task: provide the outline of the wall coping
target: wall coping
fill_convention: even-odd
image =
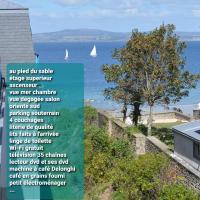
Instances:
[[[183,113],[182,113],[175,111],[170,111],[166,112],[157,112],[153,113],[154,118],[155,117],[161,115],[172,114],[178,117],[179,116],[184,118],[188,120],[189,121],[191,121],[192,117],[191,119],[191,116],[186,115]],[[145,113],[145,114],[142,115],[143,117],[147,117],[149,115]]]
[[[112,118],[111,114],[110,114],[106,111],[105,110],[97,109],[97,112],[101,114],[105,115],[105,117]]]
[[[175,155],[172,151],[170,151],[168,146],[153,136],[148,136],[147,139],[151,142],[157,147],[164,153],[168,155],[166,156],[170,156],[169,157],[180,165],[187,169],[190,172],[199,178],[200,178],[200,171],[197,170],[185,161],[179,157]]]
[[[120,120],[113,117],[108,111],[97,109],[97,112],[103,115],[109,119],[110,120],[117,124],[119,126],[123,128],[126,128],[130,126],[124,123]]]
[[[179,157],[177,156],[172,152],[169,156],[176,162],[180,165],[187,169],[187,170],[197,177],[200,178],[200,171],[199,171],[193,167],[185,161]]]
[[[153,136],[147,136],[146,138],[157,147],[166,154],[170,155],[172,152],[170,151],[168,146],[164,143],[160,141],[160,140]]]
[[[142,138],[146,139],[146,136],[141,133],[137,133],[135,134],[131,134],[136,138]]]

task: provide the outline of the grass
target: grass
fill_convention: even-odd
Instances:
[[[131,126],[126,128],[126,132],[131,135],[132,134],[136,134],[141,133],[140,126],[136,127],[137,126]]]
[[[175,122],[171,123],[156,123],[152,125],[156,128],[169,128],[169,129],[173,128],[173,127],[184,123],[182,122]]]
[[[172,130],[172,126],[173,127],[184,123],[180,122],[176,122],[174,123],[157,123],[153,124],[152,131],[152,135],[154,136],[164,143],[169,147],[169,149],[173,150],[174,148],[174,138]],[[134,127],[134,126],[128,128],[127,130],[129,134],[134,134],[141,133],[147,136],[147,127],[144,125],[139,125],[138,127]]]
[[[174,148],[174,136],[172,130],[173,127],[184,123],[180,122],[175,122],[173,123],[167,123],[153,124],[152,132],[152,136],[153,135],[163,142],[164,143],[169,147],[169,149],[173,150]]]

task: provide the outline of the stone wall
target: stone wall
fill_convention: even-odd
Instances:
[[[181,182],[187,186],[188,186],[193,189],[198,191],[199,193],[200,191],[200,177],[195,171],[193,174],[192,169],[187,168],[186,163],[184,164],[185,163],[180,163],[177,159],[173,159],[172,157],[171,162],[172,164],[174,169],[176,170],[177,176],[181,177],[180,178],[180,182]]]
[[[128,127],[128,126],[119,120],[117,119],[115,119],[108,113],[107,112],[98,110],[98,123],[97,123],[99,128],[106,128],[106,129],[110,136],[117,138],[125,139],[125,140],[129,141],[133,151],[134,151],[136,155],[140,155],[145,154],[145,136],[141,134],[132,135],[128,135],[125,129]]]
[[[183,114],[179,112],[174,111],[170,111],[168,112],[163,112],[157,113],[153,113],[153,117],[154,123],[162,123],[167,122],[165,123],[181,122],[187,122],[191,121],[191,118],[186,115]],[[147,115],[149,114],[144,114],[146,115],[142,115],[141,120],[142,123],[146,124],[149,116]]]
[[[98,109],[98,120],[97,118],[98,122],[98,126],[99,128],[108,127],[108,123],[111,118],[111,116],[107,113],[103,111],[99,111]]]
[[[138,155],[142,155],[146,153],[158,153],[162,152],[166,154],[169,158],[171,161],[171,166],[175,171],[177,176],[180,177],[180,182],[191,188],[192,188],[200,192],[200,171],[197,170],[192,167],[183,160],[178,157],[175,156],[172,151],[169,150],[168,146],[153,136],[151,136],[147,137],[141,134],[134,134],[136,135],[131,134],[131,135],[127,133],[125,129],[126,129],[127,125],[126,125],[120,121],[112,118],[112,116],[107,113],[108,112],[98,111],[98,124],[99,128],[107,127],[106,128],[110,136],[118,138],[122,138],[127,139],[130,143],[135,154]]]
[[[200,171],[197,170],[191,166],[186,162],[173,154],[174,153],[170,151],[167,146],[156,138],[154,137],[147,137],[146,140],[146,152],[153,153],[163,152],[164,153],[170,158],[171,164],[171,165],[175,171],[178,177],[180,177],[180,182],[200,192]]]
[[[161,149],[157,147],[158,146],[153,143],[152,142],[151,140],[147,139],[146,138],[145,147],[145,153],[159,153],[163,151]]]

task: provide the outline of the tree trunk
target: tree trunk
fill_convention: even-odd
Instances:
[[[127,105],[125,103],[122,110],[123,118],[123,122],[125,122],[127,115]]]
[[[142,105],[138,102],[135,102],[134,105],[134,109],[132,115],[132,120],[135,126],[139,125],[138,124],[138,121],[141,114],[140,109],[140,105]]]
[[[153,107],[151,104],[149,107],[149,117],[147,122],[148,128],[148,132],[147,133],[149,137],[152,133],[152,129],[153,117]]]

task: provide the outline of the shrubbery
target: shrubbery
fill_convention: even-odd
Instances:
[[[153,126],[152,129],[152,136],[158,137],[157,138],[161,141],[165,143],[165,144],[169,146],[169,148],[173,149],[174,141],[174,137],[172,131],[173,130],[169,127],[165,128],[166,127],[157,127]],[[137,126],[131,126],[127,128],[128,135],[129,134],[134,134],[141,133],[147,136],[147,127],[144,125],[141,124],[136,127]]]
[[[191,190],[187,188],[182,185],[178,184],[171,184],[173,185],[169,185],[163,186],[163,187],[160,193],[158,200],[199,200],[200,198],[200,197]]]
[[[97,116],[97,110],[95,108],[88,106],[87,106],[84,108],[85,112],[84,116],[85,120],[85,124],[87,125],[90,125],[96,120]]]
[[[169,174],[170,166],[170,161],[163,153],[153,154],[148,154],[137,157],[134,156],[128,142],[123,139],[110,138],[104,129],[100,129],[86,124],[85,129],[85,177],[86,199],[90,200],[94,199],[97,200],[105,190],[107,188],[111,186],[113,190],[112,199],[115,200],[199,200],[198,196],[191,190],[180,184],[178,185],[176,175],[171,178],[167,177],[166,174]]]
[[[106,177],[107,177],[109,181],[109,175],[110,169],[112,169],[116,159],[128,156],[131,156],[131,152],[129,148],[128,143],[121,140],[113,139],[109,138],[105,131],[92,126],[89,126],[85,128],[85,166],[86,182],[89,182],[88,181],[92,184],[96,184],[102,182],[104,182]]]
[[[142,156],[141,155],[138,159],[130,160],[125,159],[118,162],[117,162],[115,167],[117,176],[113,175],[113,185],[115,190],[119,191],[123,191],[124,195],[128,196],[128,199],[156,199],[160,185],[159,174],[168,164],[169,162],[165,155],[161,154],[147,154]]]

